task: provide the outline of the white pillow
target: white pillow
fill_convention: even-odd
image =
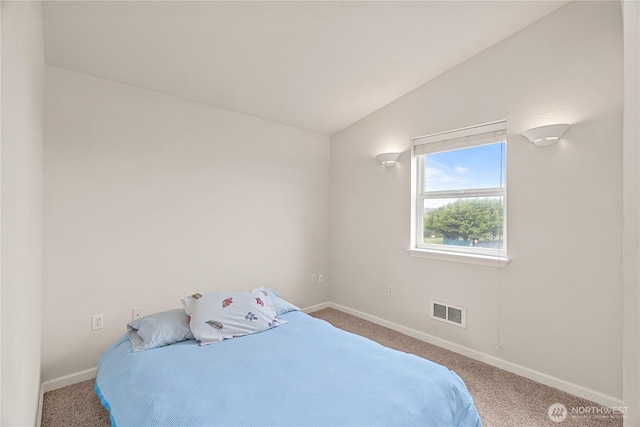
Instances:
[[[197,342],[201,345],[205,345],[219,342],[225,339],[233,338],[263,331],[287,322],[277,316],[271,297],[263,290],[255,289],[250,292],[225,292],[197,294],[181,298],[186,313],[190,318],[190,328]]]

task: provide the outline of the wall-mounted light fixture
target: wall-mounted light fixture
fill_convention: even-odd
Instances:
[[[555,144],[565,133],[569,129],[570,125],[566,124],[554,124],[533,128],[526,131],[521,134],[526,137],[530,142],[537,146],[547,146]]]
[[[395,164],[400,155],[400,153],[383,153],[376,156],[380,163],[386,167],[393,167]]]

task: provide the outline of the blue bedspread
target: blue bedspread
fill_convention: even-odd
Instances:
[[[481,426],[479,416],[465,385],[458,375],[444,367],[413,355],[387,348],[367,339],[341,330],[301,312],[290,312],[282,316],[289,323],[263,332],[202,347],[190,340],[164,347],[133,353],[126,334],[104,352],[99,361],[95,390],[105,407],[110,410],[112,424],[121,427],[156,426],[475,426]]]

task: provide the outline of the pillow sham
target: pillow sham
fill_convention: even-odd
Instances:
[[[300,311],[300,309],[296,306],[280,297],[279,293],[275,289],[271,288],[260,287],[255,289],[268,293],[272,300],[277,315],[281,315],[288,312],[293,311]]]
[[[190,328],[196,340],[200,345],[204,345],[221,342],[223,340],[260,332],[284,324],[285,320],[279,318],[276,313],[272,299],[266,291],[255,289],[250,292],[224,292],[196,294],[182,298],[183,305],[186,313],[190,318]]]
[[[167,311],[156,313],[134,320],[127,325],[127,333],[134,352],[145,350],[168,345],[187,340],[194,339],[189,326],[188,319],[183,309],[174,309]]]

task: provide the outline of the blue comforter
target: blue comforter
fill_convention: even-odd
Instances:
[[[95,390],[105,407],[110,411],[112,424],[119,427],[158,426],[470,426],[481,426],[479,416],[465,385],[458,375],[442,366],[413,355],[390,349],[365,338],[341,330],[301,312],[290,312],[281,316],[289,323],[267,331],[206,346],[198,346],[193,340],[134,353],[126,334],[104,352],[99,360]]]

